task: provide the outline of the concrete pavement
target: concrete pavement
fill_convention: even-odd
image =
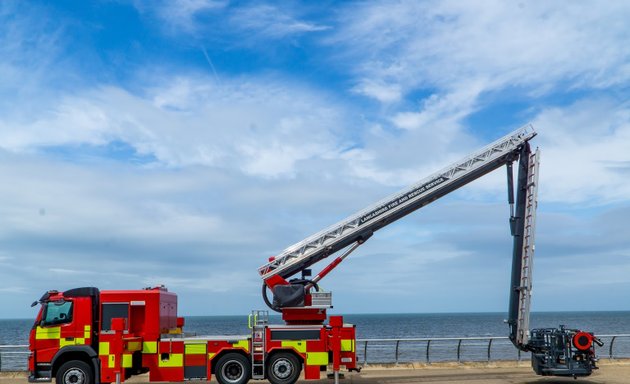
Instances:
[[[566,383],[587,384],[630,384],[630,359],[620,361],[600,361],[601,368],[588,377],[575,380],[573,378],[543,377],[535,375],[528,362],[466,363],[462,364],[452,363],[438,363],[429,365],[421,364],[407,364],[396,367],[372,366],[366,367],[359,373],[345,373],[345,378],[341,380],[341,384],[403,384],[426,383],[453,384],[459,383],[476,384],[558,384]],[[0,376],[0,384],[26,384],[26,375],[22,373],[12,373],[2,372]],[[128,380],[129,383],[148,383],[148,376],[142,375]],[[324,379],[309,382],[315,384],[330,384],[333,380]],[[310,383],[301,380],[300,383]],[[262,380],[261,384],[268,383]]]

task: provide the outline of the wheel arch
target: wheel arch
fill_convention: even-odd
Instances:
[[[56,377],[59,368],[65,363],[69,361],[76,360],[82,361],[84,362],[93,368],[94,379],[94,383],[100,383],[100,365],[96,351],[90,346],[68,346],[59,350],[52,359],[51,364],[52,369],[51,374],[52,378]]]

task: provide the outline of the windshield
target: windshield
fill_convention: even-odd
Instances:
[[[66,323],[71,321],[72,317],[72,301],[58,300],[60,301],[54,301],[48,302],[44,304],[44,312],[41,324],[42,326],[58,324]]]

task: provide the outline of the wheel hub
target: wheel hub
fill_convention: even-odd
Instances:
[[[279,360],[274,364],[273,369],[275,375],[279,378],[284,379],[290,376],[293,370],[292,365],[289,361],[282,359],[283,360]]]
[[[83,384],[85,381],[85,374],[82,370],[75,368],[67,371],[64,375],[64,384]]]
[[[242,377],[243,373],[243,368],[240,363],[234,362],[230,362],[224,366],[223,371],[225,378],[232,382],[236,382]]]

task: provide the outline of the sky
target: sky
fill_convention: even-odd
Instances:
[[[630,69],[630,3],[625,1],[351,1],[287,2],[196,0],[156,1],[7,1],[0,2],[0,303],[0,318],[34,318],[30,303],[47,290],[93,285],[102,289],[133,289],[163,284],[178,294],[181,315],[246,315],[252,309],[265,309],[257,268],[285,248],[530,122],[539,134],[531,143],[542,150],[534,274],[533,311],[630,310]],[[508,305],[511,253],[505,171],[500,169],[379,231],[321,282],[322,288],[333,291],[334,313],[505,312]]]

